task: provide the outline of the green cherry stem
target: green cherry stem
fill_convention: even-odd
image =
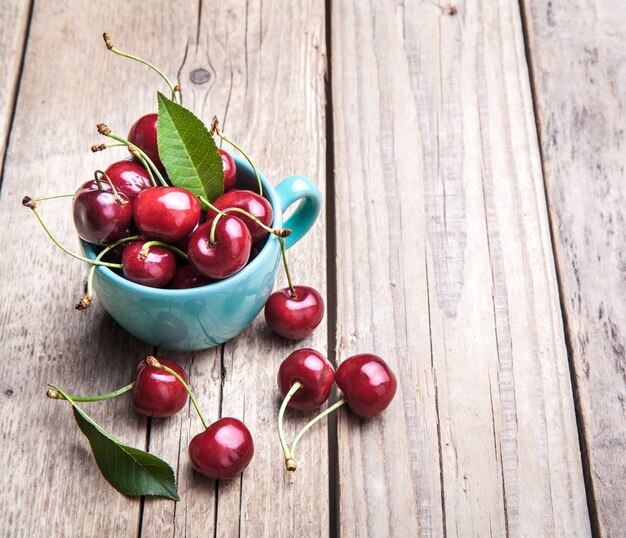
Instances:
[[[318,415],[313,419],[306,424],[298,433],[294,439],[290,448],[289,453],[295,464],[295,450],[298,443],[302,436],[313,426],[319,421],[340,407],[348,402],[344,399],[339,399],[336,403],[329,407]]]
[[[146,362],[151,366],[164,370],[173,375],[178,379],[187,391],[198,415],[203,425],[204,429],[207,429],[209,425],[202,414],[199,408],[198,404],[194,395],[190,387],[179,374],[170,368],[162,364],[154,356],[150,356],[146,358]]]
[[[134,382],[133,382],[110,393],[94,396],[86,397],[73,395],[69,395],[63,392],[54,385],[52,384],[47,384],[50,388],[46,394],[48,398],[62,400],[84,402],[91,402],[107,400],[114,398],[131,390],[134,386]]]
[[[293,453],[289,448],[284,435],[283,428],[283,420],[284,414],[289,402],[293,396],[303,385],[300,381],[296,381],[289,390],[284,399],[279,410],[278,419],[278,434],[285,461],[286,469],[290,471],[296,471],[296,463],[293,457]]]
[[[212,135],[214,132],[219,137],[239,151],[249,163],[253,170],[258,184],[259,189],[259,193],[262,197],[263,193],[263,189],[259,174],[257,169],[252,161],[241,147],[231,140],[219,130],[219,121],[216,115],[212,120],[210,131]]]
[[[39,222],[50,239],[63,251],[67,254],[79,260],[94,265],[98,265],[118,269],[122,268],[121,264],[112,263],[93,260],[77,254],[69,250],[58,240],[47,226],[37,208],[37,205],[31,197],[25,196],[22,201],[23,205],[31,209],[37,218]]]
[[[152,186],[154,187],[158,186],[151,168],[147,162],[137,149],[137,147],[131,144],[127,147],[132,155],[139,160],[148,173]]]
[[[114,198],[115,202],[119,205],[126,205],[129,201],[121,198],[114,184],[111,179],[106,172],[99,170],[94,170],[94,178],[97,184],[99,189],[102,190],[102,186],[100,180],[102,175],[107,181],[107,182],[111,188]]]
[[[91,146],[91,151],[95,153],[96,152],[103,151],[106,149],[114,147],[123,147],[126,145],[122,143],[113,143],[111,144],[96,144]]]
[[[151,63],[139,57],[122,51],[116,48],[112,45],[110,37],[107,33],[103,33],[103,38],[108,49],[112,52],[126,58],[134,60],[147,66],[161,76],[171,90],[172,100],[177,103],[176,92],[179,88],[177,84],[176,87],[163,72]]]
[[[74,193],[62,193],[64,194],[60,194],[45,196],[41,197],[31,198],[32,202],[36,203],[42,201],[61,198],[72,197],[74,196]]]
[[[285,240],[284,237],[280,237],[281,249],[281,256],[289,287],[292,299],[296,299],[297,297],[292,281],[287,260]]]
[[[150,247],[155,246],[159,246],[170,250],[177,255],[182,258],[186,261],[188,261],[188,255],[180,249],[174,246],[161,241],[155,241],[150,241],[143,244],[142,248],[138,254],[140,259],[144,259],[148,256]]]

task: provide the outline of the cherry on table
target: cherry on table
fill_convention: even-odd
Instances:
[[[151,113],[138,118],[130,129],[127,138],[132,144],[143,150],[150,159],[163,174],[165,169],[159,157],[158,151],[157,132],[157,127],[158,113]]]
[[[154,417],[166,417],[175,414],[185,406],[188,396],[187,390],[174,375],[162,369],[151,366],[144,360],[138,364],[134,377],[134,385],[132,391],[132,399],[135,410],[141,414]],[[159,362],[175,371],[187,382],[188,378],[182,367],[172,360],[165,358],[158,358]]]
[[[152,186],[149,175],[143,167],[133,161],[123,160],[111,164],[105,171],[119,192],[125,194],[130,201],[134,201],[137,195],[143,190]]]
[[[159,246],[150,246],[147,255],[143,252],[145,241],[130,242],[123,252],[122,257],[122,270],[125,278],[131,281],[145,286],[159,288],[165,287],[171,280],[174,276],[176,269],[176,262],[174,253],[169,249]]]
[[[188,450],[189,458],[194,469],[200,473],[214,480],[230,479],[236,477],[248,466],[254,454],[254,446],[252,437],[247,427],[237,418],[225,417],[211,424],[202,432],[196,435],[190,443]]]
[[[267,199],[253,192],[254,191],[233,189],[217,198],[212,205],[221,211],[232,207],[245,210],[264,224],[269,227],[273,224],[273,213],[271,205]],[[253,243],[257,243],[268,237],[269,233],[247,216],[237,213],[237,218],[241,219],[248,228],[250,232]],[[216,216],[215,212],[209,210],[208,217],[210,220]]]
[[[305,348],[294,351],[281,363],[278,371],[277,380],[280,394],[284,398],[296,381],[303,385],[291,397],[287,405],[294,409],[306,411],[312,410],[320,406],[328,399],[335,377],[334,369],[330,361],[319,352],[309,348]]]
[[[338,386],[344,394],[345,399],[351,411],[358,416],[368,418],[378,415],[390,404],[396,392],[397,386],[396,377],[387,364],[381,357],[373,354],[358,354],[347,359],[340,364],[336,371],[335,380]]]
[[[201,214],[201,207],[199,202],[193,194],[185,189],[174,187],[155,187],[141,191],[135,199],[133,214],[136,225],[140,232],[149,238],[164,241],[170,243],[175,243],[188,237],[197,225]]]
[[[235,187],[237,178],[237,174],[236,165],[233,158],[231,154],[225,150],[218,148],[222,161],[224,176],[224,190],[225,192],[229,191]]]
[[[285,338],[295,340],[305,338],[320,324],[324,314],[324,302],[320,294],[313,288],[306,286],[294,286],[295,298],[293,296],[289,287],[275,292],[270,296],[265,306],[264,313],[267,324],[273,332]]]

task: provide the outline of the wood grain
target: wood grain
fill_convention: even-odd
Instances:
[[[626,532],[626,488],[626,356],[626,177],[624,173],[624,132],[626,128],[626,52],[623,45],[626,38],[626,8],[622,3],[579,1],[525,2],[529,49],[534,83],[538,125],[557,265],[576,385],[586,461],[589,465],[587,478],[596,533],[600,536],[623,536]]]
[[[157,501],[146,503],[143,516],[143,532],[148,536],[173,535],[207,536],[323,536],[329,528],[327,429],[323,424],[305,436],[299,448],[299,470],[293,475],[285,471],[275,426],[279,403],[275,379],[279,363],[294,349],[311,346],[326,353],[326,326],[320,326],[312,336],[301,342],[288,342],[270,335],[261,316],[248,330],[218,350],[193,354],[192,382],[200,391],[209,420],[231,415],[245,421],[255,440],[255,457],[240,479],[217,483],[204,480],[188,470],[187,445],[193,435],[200,432],[198,419],[192,414],[177,421],[178,434],[152,428],[150,446],[157,452],[166,452],[172,460],[178,460],[181,502]],[[270,3],[235,1],[226,3],[202,3],[196,32],[188,33],[188,43],[179,70],[185,104],[208,123],[215,113],[220,118],[222,131],[243,146],[274,186],[287,175],[300,174],[310,177],[324,193],[325,173],[325,146],[324,85],[325,65],[323,4],[297,1],[280,6]],[[311,285],[325,294],[326,280],[325,225],[322,217],[310,233],[288,255],[296,283]],[[286,432],[290,439],[311,415],[287,413]],[[286,283],[281,267],[277,277],[277,287],[284,287]]]
[[[497,2],[470,2],[441,7],[431,2],[377,3],[332,3],[332,49],[338,264],[338,354],[342,360],[356,352],[370,351],[382,355],[399,374],[399,391],[394,403],[380,418],[362,422],[343,412],[339,420],[339,520],[345,536],[438,535],[494,535],[583,536],[590,533],[574,412],[518,4],[505,0]]]
[[[19,81],[19,75],[29,21],[30,3],[20,0],[4,1],[0,11],[0,51],[0,179],[2,175],[4,158],[9,128]]]

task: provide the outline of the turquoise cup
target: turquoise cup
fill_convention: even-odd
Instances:
[[[189,351],[209,348],[229,340],[244,330],[256,317],[264,306],[272,290],[276,273],[280,263],[280,239],[271,234],[260,253],[238,273],[224,280],[197,288],[178,290],[150,288],[127,280],[105,267],[98,267],[95,272],[94,289],[98,298],[108,312],[124,329],[144,342],[169,349]],[[274,187],[260,174],[265,197],[270,201],[274,215],[273,228],[291,228],[292,234],[286,238],[286,247],[290,248],[304,236],[313,225],[321,209],[321,195],[315,184],[305,177],[299,176],[288,177]],[[238,176],[237,188],[258,191],[256,179],[248,162],[235,156]],[[89,243],[81,241],[82,249],[86,257],[93,259],[97,255]],[[282,214],[296,202],[300,202],[284,223]]]

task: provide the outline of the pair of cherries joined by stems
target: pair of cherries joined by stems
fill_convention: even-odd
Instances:
[[[180,365],[169,359],[150,356],[138,364],[131,383],[111,393],[92,397],[69,396],[74,402],[89,402],[110,399],[132,390],[132,405],[139,414],[151,417],[169,417],[180,411],[190,398],[205,429],[193,437],[188,448],[188,454],[192,467],[200,473],[214,480],[223,480],[235,478],[248,466],[254,454],[254,445],[252,436],[243,422],[233,417],[223,417],[209,425],[201,413],[194,395],[188,384],[188,376]],[[48,397],[56,399],[64,399],[62,393],[53,386],[48,392]]]
[[[371,418],[379,414],[388,407],[396,393],[397,385],[396,377],[385,361],[381,357],[371,354],[360,354],[352,356],[343,361],[335,371],[330,361],[317,351],[309,348],[297,350],[288,356],[280,365],[277,377],[278,389],[284,399],[280,408],[278,418],[278,434],[287,470],[296,471],[295,449],[298,442],[307,430],[320,420],[340,407],[346,404],[353,413],[362,418]],[[287,407],[303,411],[311,411],[321,406],[328,399],[334,382],[343,393],[343,397],[314,418],[301,429],[289,447],[283,432],[283,417]]]

